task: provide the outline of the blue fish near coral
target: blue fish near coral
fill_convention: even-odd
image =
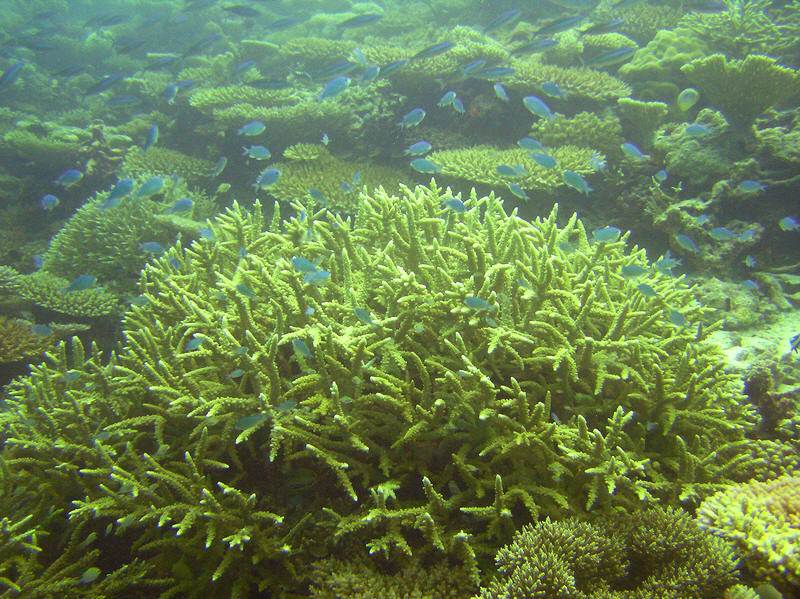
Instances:
[[[154,241],[147,241],[139,244],[138,248],[146,253],[155,255],[163,253],[165,250],[163,246],[159,243]]]
[[[557,161],[553,157],[548,154],[544,153],[533,153],[528,156],[533,160],[539,165],[548,169],[557,167]]]
[[[313,263],[307,259],[302,257],[294,257],[290,260],[292,265],[299,273],[312,273],[318,271],[318,264]]]
[[[619,228],[611,226],[606,226],[606,227],[595,229],[592,233],[594,241],[599,243],[604,242],[613,242],[619,239],[621,232]]]
[[[356,307],[353,311],[357,319],[364,324],[373,327],[377,327],[376,323],[372,319],[369,313],[364,308]]]
[[[426,114],[425,110],[421,108],[414,108],[405,115],[402,120],[398,124],[404,128],[408,128],[416,126],[425,118]]]
[[[497,307],[487,302],[481,298],[474,296],[470,296],[464,299],[464,305],[470,309],[476,311],[481,312],[485,311],[490,312],[496,311]]]
[[[446,207],[454,212],[463,213],[467,211],[466,205],[460,200],[453,197],[442,200]]]
[[[305,358],[313,358],[312,353],[310,349],[307,344],[303,341],[299,339],[292,339],[291,343],[294,351],[301,356]]]
[[[534,152],[543,152],[546,148],[538,140],[528,137],[523,137],[517,141],[517,145],[526,150]]]
[[[765,189],[767,189],[765,185],[757,181],[748,179],[743,181],[738,185],[736,189],[740,192],[746,194],[752,194],[759,193]]]
[[[736,238],[736,235],[728,229],[723,227],[717,227],[709,230],[709,235],[714,239],[720,241],[728,241]]]
[[[330,272],[326,270],[317,270],[317,271],[308,273],[304,275],[303,280],[303,284],[306,284],[318,287],[326,284],[330,278]]]
[[[441,107],[445,107],[453,104],[453,103],[456,98],[456,92],[451,90],[445,93],[437,103],[437,106]]]
[[[163,177],[151,177],[140,186],[136,193],[136,197],[148,198],[158,193],[163,189],[165,181]]]
[[[426,141],[420,141],[413,144],[404,150],[404,154],[408,155],[417,156],[422,156],[426,154],[431,150],[432,146],[433,145]]]
[[[143,151],[145,152],[157,143],[159,135],[159,128],[155,124],[150,127],[143,147]]]
[[[649,155],[644,154],[639,147],[630,142],[626,142],[620,145],[622,151],[631,161],[636,162],[643,162],[649,160]]]
[[[77,277],[71,281],[67,287],[67,291],[76,291],[83,290],[87,289],[91,287],[96,283],[97,279],[95,276],[89,274],[85,274]]]
[[[547,104],[537,97],[532,95],[523,98],[523,104],[532,114],[547,119],[552,119],[554,116]]]
[[[800,224],[797,220],[790,216],[782,218],[779,222],[779,226],[783,232],[787,232],[792,231],[796,231],[800,230]]]
[[[258,121],[251,121],[242,126],[237,132],[238,135],[243,136],[255,136],[259,135],[265,131],[266,127],[262,122]]]
[[[693,239],[687,235],[683,234],[679,234],[674,237],[679,246],[691,252],[696,253],[700,251]]]
[[[68,169],[63,172],[55,179],[54,183],[63,187],[68,188],[75,184],[83,178],[83,173],[75,169]]]
[[[186,197],[188,198],[183,198],[175,202],[170,207],[165,210],[165,214],[172,214],[189,211],[193,208],[194,204],[193,199]]]
[[[266,160],[271,157],[271,153],[265,146],[261,145],[252,145],[248,147],[243,147],[243,155],[247,156],[250,159],[259,160]]]
[[[327,99],[333,98],[339,95],[349,87],[351,80],[349,77],[341,75],[328,82],[318,96],[318,100],[321,102]]]
[[[433,174],[437,173],[441,171],[441,167],[440,167],[431,161],[425,158],[418,158],[411,161],[410,164],[411,168],[420,173],[427,174]]]
[[[275,184],[279,178],[281,173],[279,169],[275,168],[271,168],[264,171],[258,178],[256,182],[253,186],[259,189],[269,187]]]
[[[45,194],[40,198],[39,203],[42,208],[46,211],[52,211],[59,203],[59,199],[55,196],[51,194]]]
[[[567,169],[562,172],[562,179],[567,185],[588,196],[588,192],[595,190],[589,186],[582,176],[574,171]]]

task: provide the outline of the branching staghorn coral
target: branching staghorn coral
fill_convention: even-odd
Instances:
[[[499,198],[470,195],[460,213],[447,207],[453,192],[435,186],[361,195],[357,214],[351,219],[294,204],[295,215],[282,221],[278,204],[268,224],[258,203],[251,213],[236,205],[212,223],[213,238],[174,248],[142,271],[142,301],[126,315],[124,344],[106,361],[96,353],[60,346],[59,354],[10,387],[12,410],[1,417],[7,434],[0,458],[20,493],[47,499],[68,513],[47,526],[59,530],[85,526],[99,533],[109,527],[131,551],[114,557],[106,567],[121,567],[139,557],[169,575],[164,596],[245,597],[248,592],[302,593],[319,554],[369,554],[389,566],[415,559],[450,558],[475,577],[479,566],[523,524],[538,519],[633,508],[659,500],[691,503],[763,466],[744,437],[752,417],[739,403],[736,378],[724,372],[721,357],[704,343],[708,330],[696,326],[704,312],[680,280],[650,273],[647,296],[619,273],[624,265],[648,266],[643,252],[621,240],[593,242],[575,215],[558,227],[555,213],[530,223],[504,211]],[[669,321],[670,309],[681,313],[689,325],[680,328]],[[37,518],[47,506],[33,504]]]

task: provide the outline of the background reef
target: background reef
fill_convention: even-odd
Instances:
[[[307,0],[277,2],[8,0],[0,9],[0,432],[0,596],[36,597],[646,597],[761,598],[800,594],[798,475],[798,394],[799,274],[800,3],[762,0],[687,1],[563,0],[523,4],[467,0],[367,3]]]

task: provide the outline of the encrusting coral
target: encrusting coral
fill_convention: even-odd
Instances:
[[[5,513],[51,535],[51,547],[80,544],[91,550],[111,542],[117,549],[81,567],[100,567],[108,576],[141,562],[164,578],[164,596],[244,598],[257,589],[271,596],[306,592],[312,565],[322,555],[356,555],[387,564],[448,558],[475,577],[480,566],[524,524],[540,518],[609,513],[658,501],[695,503],[724,484],[762,474],[765,462],[745,435],[752,419],[718,353],[704,342],[709,330],[698,325],[704,311],[681,280],[651,271],[639,289],[619,273],[627,265],[650,269],[643,250],[627,247],[626,238],[594,241],[574,215],[559,228],[555,212],[529,223],[505,211],[499,199],[471,194],[463,203],[446,188],[401,188],[400,196],[362,192],[354,219],[292,205],[297,214],[282,221],[278,203],[268,224],[258,203],[250,213],[236,204],[211,224],[214,237],[171,249],[144,269],[140,283],[141,299],[126,316],[123,346],[108,358],[74,340],[9,387],[9,411],[1,413],[3,500],[14,505]],[[31,558],[44,567],[57,557],[52,549]],[[687,326],[670,323],[672,312],[681,314]]]

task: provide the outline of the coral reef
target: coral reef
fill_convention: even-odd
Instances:
[[[641,144],[645,147],[651,146],[655,131],[664,121],[668,113],[668,105],[662,102],[648,102],[627,98],[620,98],[617,103],[617,107],[620,117],[620,121],[626,125],[626,130],[629,135],[625,138]]]
[[[211,224],[214,236],[182,249],[180,243],[142,271],[141,299],[126,315],[123,346],[108,358],[74,340],[9,387],[9,411],[0,414],[6,435],[2,451],[4,488],[15,488],[14,522],[29,514],[55,546],[92,543],[103,531],[121,550],[80,560],[81,568],[98,567],[111,574],[142,563],[169,579],[160,583],[167,596],[244,598],[251,592],[302,594],[320,554],[372,555],[399,566],[409,559],[448,558],[471,573],[522,525],[536,519],[633,509],[657,501],[695,503],[727,482],[754,476],[766,462],[745,434],[752,425],[749,413],[702,327],[677,327],[666,318],[678,310],[689,323],[699,323],[704,313],[680,279],[651,274],[647,296],[618,273],[624,265],[648,266],[643,249],[627,248],[625,238],[594,243],[575,215],[559,228],[555,212],[529,223],[505,212],[499,199],[471,194],[461,212],[445,208],[453,193],[434,186],[362,195],[356,217],[347,219],[294,204],[297,215],[282,222],[278,204],[268,224],[258,203],[250,213],[235,205]],[[36,557],[43,566],[56,558],[52,550]]]
[[[800,474],[790,472],[773,480],[762,482],[756,481],[734,485],[706,499],[698,508],[697,521],[700,526],[711,531],[734,544],[741,555],[746,558],[745,567],[753,572],[756,577],[768,580],[783,589],[792,584],[795,589],[800,586],[800,556],[797,549],[800,544]]]
[[[560,522],[545,521],[525,527],[516,533],[512,542],[498,551],[496,558],[499,574],[475,599],[545,598],[567,597],[579,599],[601,598],[618,599],[642,598],[681,599],[688,597],[717,597],[738,579],[737,558],[725,543],[700,529],[687,513],[674,509],[654,508],[636,513],[610,516],[588,523],[572,519]]]
[[[530,131],[530,135],[537,139],[546,146],[559,146],[568,145],[599,150],[606,156],[618,161],[622,156],[620,146],[625,140],[622,134],[622,127],[618,118],[612,114],[598,114],[594,112],[581,112],[569,117],[558,114],[551,119],[541,119],[533,124]]]
[[[175,175],[185,180],[190,184],[196,185],[207,180],[215,165],[207,160],[188,155],[172,149],[159,147],[153,147],[144,153],[141,148],[133,146],[125,155],[120,167],[121,171],[131,176],[158,175],[169,177]]]

